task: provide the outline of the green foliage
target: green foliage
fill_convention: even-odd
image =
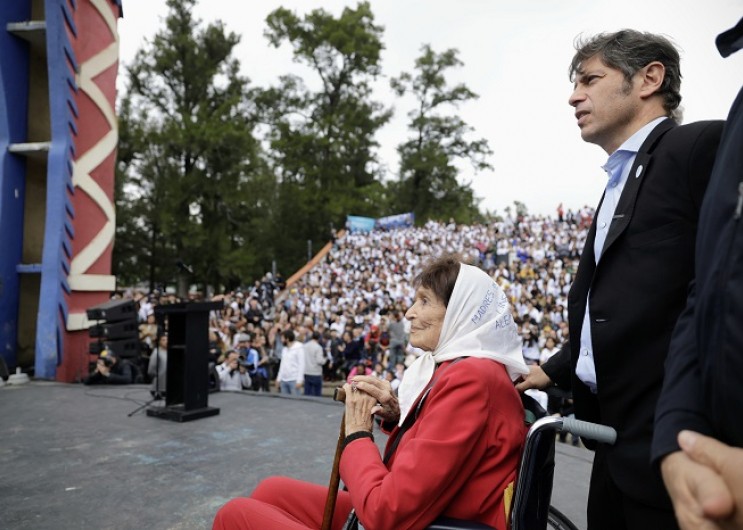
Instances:
[[[115,171],[115,189],[114,194],[116,210],[116,238],[113,250],[113,272],[117,277],[119,284],[130,285],[143,280],[150,266],[150,233],[145,225],[148,216],[147,205],[144,201],[130,201],[128,192],[123,191],[131,186],[132,178],[132,167],[138,153],[142,148],[140,142],[142,134],[138,127],[138,121],[132,118],[131,100],[126,96],[120,103],[118,112],[119,116],[117,160]]]
[[[400,157],[400,180],[397,184],[398,211],[414,211],[418,220],[436,219],[445,220],[452,218],[459,222],[472,223],[480,218],[477,201],[469,183],[459,184],[458,177],[459,171],[455,163],[459,160],[468,160],[476,171],[491,167],[486,158],[492,153],[486,140],[467,140],[466,135],[473,130],[459,116],[442,114],[443,110],[477,98],[476,94],[462,84],[451,87],[447,84],[445,73],[452,68],[462,66],[455,49],[449,49],[438,55],[429,45],[422,47],[422,54],[415,62],[416,74],[404,73],[391,80],[392,89],[400,96],[410,92],[417,100],[417,107],[407,114],[410,118],[409,129],[414,133],[410,139],[398,146]]]
[[[425,45],[414,75],[404,73],[391,84],[397,94],[412,93],[419,105],[409,113],[413,137],[399,146],[401,156],[400,179],[385,183],[377,155],[376,133],[390,118],[393,112],[372,98],[372,82],[380,76],[383,28],[375,23],[368,1],[344,9],[337,17],[319,8],[301,16],[281,7],[267,16],[265,35],[272,47],[291,46],[295,61],[308,67],[313,78],[306,83],[296,75],[282,75],[273,87],[251,88],[233,54],[240,37],[226,31],[221,21],[205,25],[191,16],[196,0],[167,0],[169,11],[163,28],[143,46],[128,69],[128,89],[119,102],[119,140],[116,187],[117,229],[113,263],[121,285],[147,281],[151,287],[181,280],[176,264],[179,260],[191,266],[195,274],[188,281],[219,288],[251,283],[276,263],[287,276],[304,263],[309,239],[315,252],[329,240],[331,228],[342,227],[348,214],[376,216],[414,210],[418,220],[455,218],[459,223],[479,220],[478,205],[469,184],[460,185],[457,163],[466,159],[477,169],[488,168],[489,148],[484,140],[470,141],[466,138],[471,129],[460,118],[441,112],[477,97],[465,85],[447,86],[446,70],[462,65],[453,49],[438,55]]]
[[[297,76],[281,76],[278,86],[266,89],[255,99],[262,118],[269,125],[270,159],[278,180],[277,219],[283,227],[281,261],[293,268],[301,263],[309,239],[318,245],[328,240],[330,227],[342,227],[346,214],[375,215],[383,208],[378,165],[374,152],[377,147],[375,133],[391,117],[391,111],[371,99],[371,82],[380,72],[380,60],[382,28],[376,25],[368,3],[362,2],[354,9],[346,7],[338,18],[321,9],[313,10],[302,18],[287,9],[279,8],[267,16],[266,38],[276,47],[288,42],[292,47],[295,61],[306,65],[317,75],[320,89],[311,91]]]
[[[180,259],[194,269],[196,277],[189,280],[217,286],[236,283],[239,279],[265,271],[266,263],[257,263],[261,256],[250,234],[260,223],[256,215],[266,208],[273,189],[273,179],[266,177],[265,165],[259,156],[259,146],[252,134],[254,128],[246,102],[247,80],[239,75],[239,64],[231,55],[239,39],[234,33],[226,33],[220,22],[203,26],[191,16],[195,0],[168,0],[169,13],[164,29],[139,51],[128,72],[129,90],[121,105],[119,161],[122,182],[117,201],[119,212],[118,243],[125,242],[116,260],[128,268],[123,276],[128,279],[136,275],[135,267],[148,268],[150,283],[171,283],[177,274],[176,263]],[[135,240],[139,240],[140,254],[133,256]]]

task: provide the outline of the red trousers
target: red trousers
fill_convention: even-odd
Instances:
[[[262,481],[248,498],[235,498],[224,505],[217,513],[213,525],[213,530],[305,530],[310,529],[317,530],[321,528],[324,509],[328,491],[326,487],[284,477],[271,477]],[[350,496],[346,491],[339,491],[333,517],[332,530],[341,530],[352,508]]]

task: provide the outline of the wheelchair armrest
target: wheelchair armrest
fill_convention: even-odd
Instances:
[[[439,517],[428,526],[427,525],[426,530],[494,530],[493,528],[483,523],[472,521],[468,521],[445,517]]]

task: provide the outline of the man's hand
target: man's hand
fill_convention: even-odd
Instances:
[[[554,384],[547,374],[538,366],[533,365],[529,367],[530,373],[523,377],[521,379],[515,386],[518,392],[523,392],[530,389],[535,389],[542,390]]]
[[[391,388],[390,382],[371,376],[358,375],[353,377],[352,381],[358,390],[368,394],[376,399],[377,404],[371,409],[371,413],[376,415],[384,421],[389,422],[398,423],[400,416],[400,411],[398,399]]]
[[[711,438],[687,431],[683,431],[679,435],[679,443],[683,450],[670,454],[664,458],[661,464],[661,470],[666,487],[672,499],[677,518],[682,529],[687,530],[743,530],[743,449],[732,448]]]
[[[110,368],[101,360],[100,359],[97,363],[97,371],[102,375],[106,377],[110,376]]]

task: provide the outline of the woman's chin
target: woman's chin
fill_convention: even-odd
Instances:
[[[425,352],[430,352],[435,348],[431,348],[429,345],[417,343],[416,341],[410,340],[409,343],[412,347],[422,350]]]

